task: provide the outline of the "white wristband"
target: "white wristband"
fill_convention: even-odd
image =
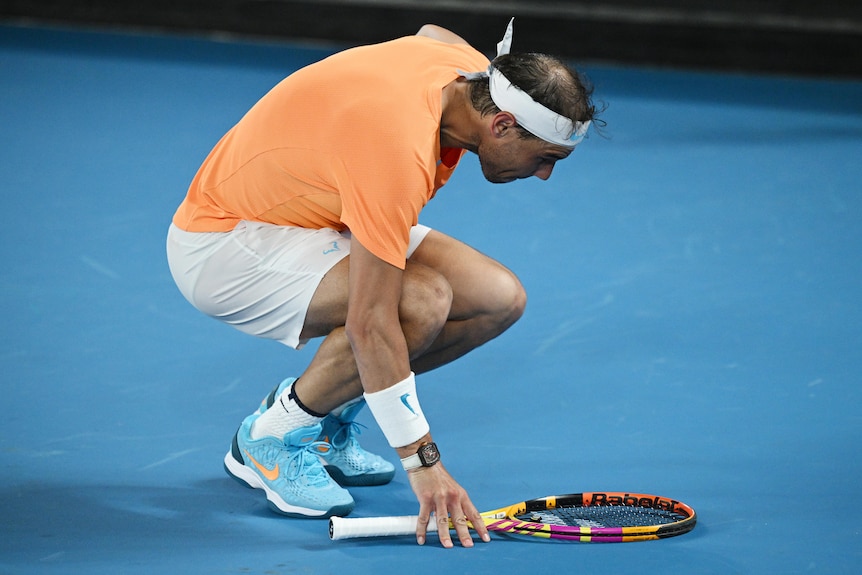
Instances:
[[[366,402],[374,417],[391,447],[396,448],[405,446],[415,442],[428,433],[430,428],[421,409],[416,393],[415,374],[411,372],[407,378],[386,389],[376,392],[363,394]]]

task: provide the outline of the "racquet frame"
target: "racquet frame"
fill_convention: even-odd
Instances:
[[[660,539],[684,534],[693,529],[696,523],[696,513],[691,507],[679,501],[660,496],[625,492],[587,492],[531,499],[480,514],[489,531],[569,541],[588,542],[628,542]],[[583,507],[604,506],[620,506],[649,508],[675,512],[683,517],[675,522],[645,526],[595,527],[565,526],[517,519],[525,514],[544,511],[567,506]],[[330,538],[334,540],[355,537],[379,537],[414,534],[419,516],[403,516],[401,517],[351,518],[332,517],[330,521]],[[427,531],[432,532],[437,530],[437,522],[431,519]],[[455,529],[450,519],[449,529]]]

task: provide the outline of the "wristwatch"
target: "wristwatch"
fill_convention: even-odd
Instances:
[[[440,459],[440,455],[436,443],[432,442],[425,442],[419,448],[417,453],[401,460],[402,465],[405,471],[409,471],[421,467],[430,467],[436,464]]]

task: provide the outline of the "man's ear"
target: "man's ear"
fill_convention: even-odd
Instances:
[[[492,118],[490,128],[493,136],[496,138],[506,137],[511,132],[513,132],[517,123],[513,115],[510,112],[500,111]]]

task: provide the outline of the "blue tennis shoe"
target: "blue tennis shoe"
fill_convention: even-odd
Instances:
[[[350,493],[335,482],[324,467],[319,455],[330,448],[327,443],[316,441],[323,427],[319,424],[297,429],[286,434],[282,440],[271,437],[252,440],[250,436],[251,425],[261,414],[255,413],[245,419],[235,435],[230,449],[223,460],[227,473],[242,484],[252,488],[263,490],[271,508],[278,513],[294,517],[327,518],[336,515],[341,516],[349,514],[354,507],[354,501]]]

